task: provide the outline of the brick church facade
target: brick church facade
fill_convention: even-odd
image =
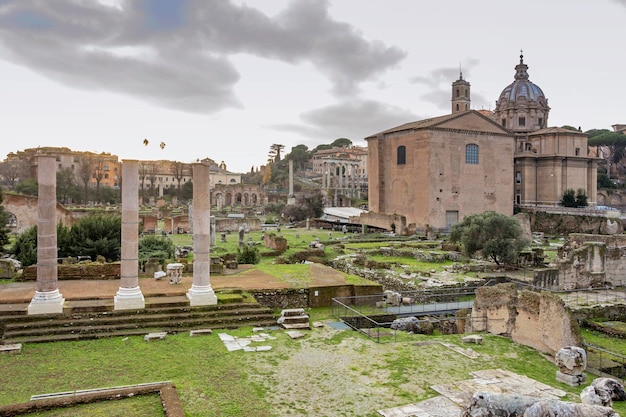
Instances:
[[[547,127],[549,111],[548,101],[540,88],[529,80],[527,67],[521,54],[513,82],[502,91],[493,112],[470,110],[471,98],[471,86],[462,76],[452,84],[451,114],[401,125],[367,137],[369,168],[369,209],[376,213],[403,216],[409,229],[447,229],[468,215],[489,211],[512,215],[515,206],[558,206],[566,189],[584,190],[591,206],[596,204],[597,159],[587,154],[587,135],[579,131],[555,127]]]

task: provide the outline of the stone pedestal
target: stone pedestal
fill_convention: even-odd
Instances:
[[[563,383],[567,384],[571,386],[578,386],[584,384],[586,381],[586,375],[584,374],[574,375],[562,373],[563,372],[556,370],[556,380]]]
[[[130,288],[120,287],[114,299],[114,310],[145,309],[145,300],[143,295],[138,285],[137,287]]]
[[[28,315],[39,314],[59,314],[63,312],[64,301],[65,301],[58,289],[50,291],[36,291],[35,294],[28,307]]]
[[[193,283],[187,294],[191,306],[213,305],[217,304],[217,298],[210,284],[210,233],[211,229],[210,208],[210,185],[209,166],[202,163],[197,163],[193,165],[193,204],[192,211],[193,213],[192,222],[194,253],[193,270]]]

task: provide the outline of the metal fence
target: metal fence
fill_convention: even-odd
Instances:
[[[583,347],[586,351],[587,357],[587,370],[590,372],[600,376],[606,376],[615,378],[621,380],[622,384],[624,383],[626,375],[626,357],[618,353],[610,351],[588,343],[583,342]]]
[[[441,322],[448,322],[448,328],[451,323],[456,321],[455,313],[459,310],[472,308],[477,287],[460,287],[456,288],[443,288],[395,293],[393,302],[390,302],[389,293],[384,293],[366,296],[344,297],[332,298],[332,315],[350,327],[362,333],[376,342],[385,342],[398,341],[398,331],[390,327],[395,319],[402,317],[417,317],[415,321],[420,328],[427,323],[441,325]]]

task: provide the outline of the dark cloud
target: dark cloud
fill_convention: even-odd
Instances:
[[[425,86],[428,90],[419,97],[425,101],[429,102],[441,109],[450,110],[451,88],[452,82],[459,79],[460,74],[462,73],[463,78],[471,82],[471,71],[480,62],[476,59],[468,58],[458,67],[443,67],[432,70],[427,76],[419,76],[413,77],[409,80],[411,83]],[[471,93],[472,108],[484,108],[489,102],[483,96],[473,91]]]
[[[33,0],[16,0],[0,3],[0,44],[13,62],[20,63],[58,82],[74,87],[105,90],[127,94],[170,108],[203,113],[240,105],[232,89],[239,79],[239,73],[229,59],[230,55],[243,53],[293,64],[310,63],[330,80],[333,93],[339,96],[357,93],[360,83],[374,78],[397,64],[405,57],[405,53],[397,48],[366,40],[353,26],[333,20],[328,14],[328,2],[316,0],[296,0],[275,17],[269,17],[256,9],[226,1],[183,0],[174,2],[167,0],[125,0],[117,8],[94,2],[59,0],[48,2]]]
[[[354,142],[361,141],[366,137],[397,125],[417,120],[417,116],[409,111],[377,101],[353,99],[340,102],[336,104],[309,111],[301,116],[302,124],[279,125],[269,126],[273,129],[296,132],[313,139],[318,143],[325,143],[341,137],[346,137]]]

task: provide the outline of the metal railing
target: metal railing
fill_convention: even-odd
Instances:
[[[583,347],[586,351],[587,357],[587,370],[590,372],[600,376],[609,376],[620,380],[624,383],[626,375],[626,356],[602,348],[585,342],[583,342]]]
[[[399,293],[394,303],[389,303],[385,293],[366,296],[344,297],[333,298],[331,308],[333,316],[355,330],[378,342],[397,341],[398,333],[391,325],[398,317],[420,317],[429,316],[429,318],[415,320],[419,328],[424,323],[433,323],[432,317],[442,317],[446,321],[456,321],[455,312],[464,308],[471,309],[473,305],[473,298],[478,287],[461,287],[459,288],[443,288]]]

